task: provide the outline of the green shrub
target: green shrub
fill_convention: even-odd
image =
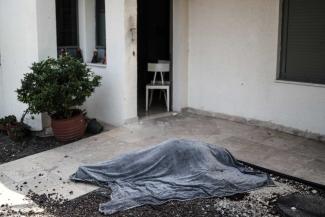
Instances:
[[[12,115],[8,115],[10,116],[5,116],[5,117],[0,119],[0,125],[6,126],[10,124],[16,123],[17,121],[17,120],[16,116]]]
[[[21,86],[17,91],[18,95],[18,100],[24,103],[28,104],[28,110],[31,114],[35,114],[47,112],[52,118],[62,119],[71,117],[78,106],[81,106],[100,84],[101,77],[96,75],[84,64],[70,56],[62,56],[57,59],[51,58],[33,64],[31,68],[32,72],[25,74]]]

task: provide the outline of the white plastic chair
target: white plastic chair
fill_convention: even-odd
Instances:
[[[170,64],[168,63],[148,63],[148,72],[152,72],[154,73],[154,77],[150,84],[146,84],[146,111],[148,111],[149,107],[150,106],[152,102],[153,92],[155,90],[161,90],[166,91],[165,96],[165,100],[168,113],[170,110],[170,83],[169,81],[165,81],[164,77],[164,73],[168,73],[170,70]],[[157,80],[157,76],[158,72],[160,76],[160,81]],[[150,103],[149,100],[149,92],[150,94]]]

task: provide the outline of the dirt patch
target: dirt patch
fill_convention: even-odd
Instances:
[[[0,134],[0,164],[1,164],[22,158],[31,155],[45,151],[64,145],[64,144],[57,141],[56,141],[54,137],[41,138],[41,137],[34,136],[30,136],[23,141],[21,142],[14,142],[9,139],[9,137],[2,134]]]
[[[53,137],[40,137],[33,135],[29,136],[20,142],[16,142],[12,141],[9,137],[5,135],[0,133],[0,165],[2,164],[32,155],[52,149],[61,146],[69,144],[67,143],[63,143],[58,141]],[[96,135],[91,133],[86,133],[82,139],[86,138]]]

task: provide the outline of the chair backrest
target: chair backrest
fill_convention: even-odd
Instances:
[[[169,72],[170,70],[170,64],[168,63],[148,63],[148,72]]]
[[[158,63],[166,63],[170,64],[170,61],[168,60],[158,60]]]

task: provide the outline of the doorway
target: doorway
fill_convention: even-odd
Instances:
[[[172,57],[171,53],[172,41],[171,21],[172,19],[171,6],[172,0],[138,0],[138,42],[138,86],[138,116],[142,117],[155,114],[164,113],[167,111],[165,101],[164,93],[158,90],[153,91],[152,102],[147,113],[145,108],[146,98],[146,85],[153,81],[154,73],[147,71],[148,63],[157,63],[163,61],[169,61],[170,65],[170,72],[164,74],[164,80],[170,81],[170,93],[172,93]],[[170,94],[170,103],[172,106],[172,94]]]

